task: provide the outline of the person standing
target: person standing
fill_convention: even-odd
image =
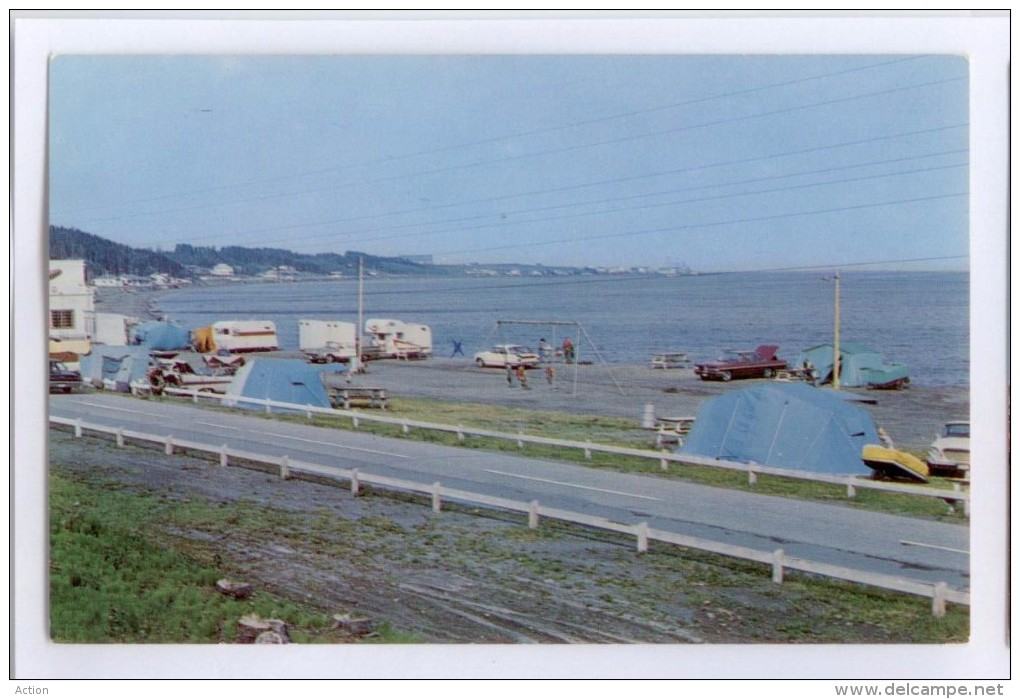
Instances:
[[[508,362],[506,365],[506,379],[508,388],[513,388],[514,374],[512,366]]]
[[[527,377],[525,369],[523,365],[518,365],[516,371],[516,375],[519,382],[523,390],[529,390],[527,383]]]

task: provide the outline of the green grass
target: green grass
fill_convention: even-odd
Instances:
[[[349,638],[333,629],[329,612],[260,589],[249,600],[235,600],[215,590],[215,581],[232,575],[230,570],[200,561],[168,545],[165,537],[155,537],[145,524],[155,518],[163,522],[188,523],[198,529],[218,533],[228,526],[256,530],[284,517],[243,505],[217,506],[202,502],[169,503],[150,496],[125,493],[106,488],[97,488],[51,472],[50,479],[50,635],[55,642],[76,643],[233,643],[238,619],[249,614],[286,620],[291,640],[298,643],[351,642]],[[373,642],[405,642],[412,638],[383,624]]]

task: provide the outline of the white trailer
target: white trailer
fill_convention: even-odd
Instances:
[[[214,322],[211,326],[216,349],[233,353],[277,350],[279,347],[275,325],[272,321],[262,320],[230,320]]]
[[[94,312],[93,327],[91,334],[92,341],[97,344],[120,346],[130,344],[130,329],[139,322],[138,318],[121,314],[102,312]]]
[[[367,319],[365,329],[368,335],[363,356],[367,359],[396,358],[407,359],[424,359],[432,354],[432,338],[430,326],[410,323],[392,319]]]
[[[303,355],[313,363],[331,363],[335,362],[348,363],[357,356],[357,326],[353,323],[329,320],[299,319],[299,348]]]

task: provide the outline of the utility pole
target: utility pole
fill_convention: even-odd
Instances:
[[[363,370],[362,362],[363,346],[363,328],[364,324],[363,315],[363,257],[359,257],[359,275],[358,298],[358,314],[356,358],[351,368],[351,373],[361,373]]]
[[[840,274],[838,269],[835,274],[834,334],[834,362],[832,386],[835,390],[840,390],[840,294]]]

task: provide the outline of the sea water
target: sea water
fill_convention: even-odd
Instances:
[[[779,345],[779,356],[792,362],[802,349],[833,342],[836,284],[831,274],[775,272],[676,276],[612,275],[468,278],[452,277],[367,277],[363,284],[363,318],[392,318],[432,327],[435,356],[450,356],[459,342],[467,358],[493,344],[512,343],[536,347],[542,338],[558,346],[567,335],[580,347],[580,359],[618,364],[647,364],[654,352],[686,352],[694,362],[716,359],[724,349],[752,349],[762,344]],[[965,273],[931,272],[843,272],[840,276],[840,341],[860,343],[881,354],[886,363],[906,364],[913,382],[929,386],[967,386],[969,369],[969,276]],[[309,318],[358,322],[359,284],[355,278],[321,281],[216,284],[166,292],[155,301],[161,313],[193,329],[219,320],[261,319],[274,321],[282,349],[298,349],[298,319]]]

